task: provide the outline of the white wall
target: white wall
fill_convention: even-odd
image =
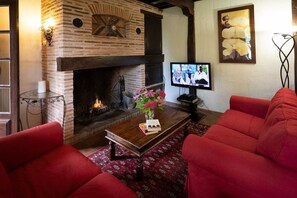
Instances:
[[[32,90],[37,88],[37,82],[42,79],[41,52],[41,33],[40,29],[41,23],[41,0],[19,0],[19,42],[20,64],[20,93],[27,91]],[[28,128],[25,121],[25,103],[23,102],[20,107],[21,107],[20,115],[22,123],[24,128]],[[40,116],[31,116],[30,123],[30,127],[31,127],[40,123]]]
[[[274,32],[285,32],[290,28],[292,20],[291,5],[291,0],[235,0],[204,0],[195,2],[196,57],[196,61],[203,61],[212,63],[212,82],[213,86],[212,90],[197,90],[197,95],[204,100],[204,108],[216,111],[222,112],[229,108],[229,99],[231,95],[240,95],[270,99],[273,95],[281,86],[279,71],[280,62],[278,56],[278,51],[271,39]],[[243,5],[254,4],[254,8],[256,47],[256,64],[243,64],[219,63],[218,46],[218,34],[217,11],[234,7],[245,6]],[[165,54],[164,71],[166,82],[165,90],[167,95],[166,101],[178,103],[176,99],[180,93],[188,93],[188,89],[175,87],[170,86],[170,62],[177,61],[187,61],[187,17],[183,15],[180,8],[176,7],[164,10],[162,23],[163,33],[163,53]],[[290,57],[290,88],[294,89],[294,66],[293,52]]]

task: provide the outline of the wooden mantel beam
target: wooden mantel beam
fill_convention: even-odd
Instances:
[[[164,0],[164,1],[173,5],[176,6],[180,7],[182,10],[184,15],[188,16],[190,15],[194,15],[194,4],[193,0]]]
[[[153,63],[151,64],[163,62],[164,60],[164,56],[165,55],[162,54],[158,55],[146,55],[124,56],[105,56],[83,57],[58,57],[57,60],[57,71],[70,71],[87,69],[91,69],[109,67],[130,66],[144,64]]]

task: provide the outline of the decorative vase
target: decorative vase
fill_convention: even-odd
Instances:
[[[154,111],[155,110],[151,109],[147,112],[145,112],[145,118],[146,120],[150,120],[154,119]]]

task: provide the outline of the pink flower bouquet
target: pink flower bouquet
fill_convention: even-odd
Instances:
[[[154,109],[163,109],[164,107],[164,99],[166,95],[164,91],[160,90],[155,91],[153,90],[148,90],[145,88],[143,88],[139,90],[133,98],[136,104],[136,108],[138,108],[144,112],[145,113],[149,114],[154,112]]]

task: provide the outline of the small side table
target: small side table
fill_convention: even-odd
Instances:
[[[63,117],[62,124],[64,127],[65,109],[65,100],[63,95],[55,93],[50,91],[46,91],[45,93],[38,93],[37,90],[32,90],[20,94],[21,104],[23,100],[27,104],[26,109],[26,119],[27,127],[30,128],[29,123],[29,114],[34,115],[42,114],[41,115],[42,124],[43,123],[45,123],[45,116],[46,118],[45,112],[47,105],[53,103],[58,102],[62,102],[63,104]]]

